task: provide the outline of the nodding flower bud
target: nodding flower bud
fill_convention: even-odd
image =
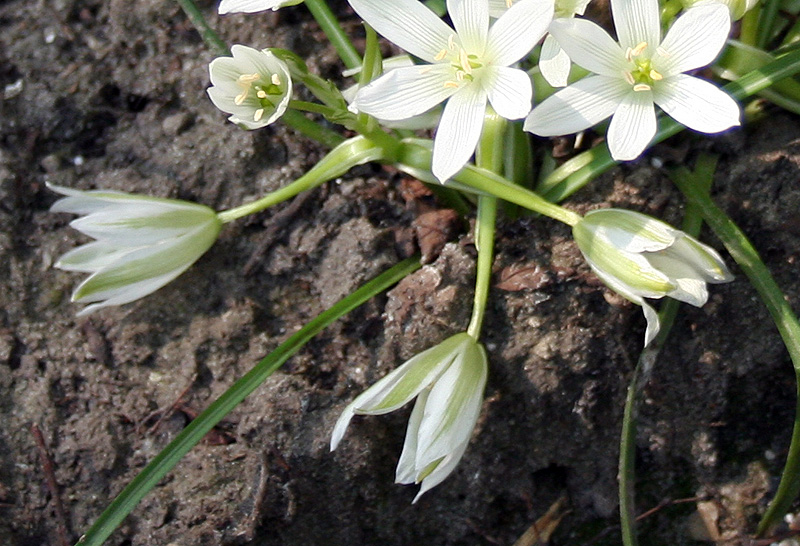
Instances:
[[[267,10],[271,10],[275,11],[281,8],[300,4],[304,0],[221,0],[218,10],[218,14],[239,13],[253,13]]]
[[[346,407],[336,423],[331,440],[331,451],[336,449],[354,415],[380,415],[396,410],[416,398],[415,405],[410,417],[403,449],[396,471],[396,484],[422,483],[414,503],[427,491],[442,482],[458,464],[467,447],[481,408],[488,367],[486,353],[483,346],[466,333],[460,333],[415,356],[377,382]]]
[[[699,307],[705,304],[708,298],[707,283],[722,283],[731,281],[733,277],[717,251],[683,232],[644,214],[620,209],[603,209],[590,212],[573,227],[573,237],[595,274],[613,290],[632,302],[642,306],[647,322],[645,345],[649,344],[659,331],[658,315],[643,298],[657,299],[667,296]]]
[[[271,124],[283,114],[288,106],[292,93],[292,82],[288,68],[285,63],[268,50],[261,51],[238,44],[231,47],[232,57],[220,57],[212,61],[209,66],[210,78],[212,85],[207,91],[210,98],[216,107],[230,115],[229,120],[246,129],[257,129]]]
[[[128,303],[152,293],[177,277],[192,265],[215,241],[222,225],[215,211],[203,205],[173,199],[157,198],[104,190],[82,191],[50,185],[50,189],[66,196],[51,207],[51,211],[85,215],[70,222],[72,227],[96,240],[73,249],[62,256],[55,265],[61,269],[91,273],[74,291],[71,301],[93,303],[77,314],[85,315],[104,307]]]

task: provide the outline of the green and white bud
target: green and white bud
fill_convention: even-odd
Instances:
[[[96,240],[69,251],[60,258],[55,266],[65,270],[92,273],[73,293],[72,302],[93,303],[77,314],[85,315],[104,307],[124,304],[148,295],[176,278],[193,264],[215,241],[222,225],[214,210],[202,205],[173,199],[157,198],[104,190],[82,191],[50,185],[51,190],[66,196],[51,207],[51,211],[85,215],[69,223],[72,227]]]
[[[479,415],[488,371],[487,357],[483,346],[466,333],[460,333],[415,356],[377,382],[346,407],[336,423],[331,440],[331,451],[336,449],[354,415],[379,415],[395,411],[416,397],[416,402],[409,421],[404,446],[397,468],[395,483],[422,483],[414,503],[427,491],[442,482],[455,468],[466,449]]]
[[[210,98],[217,108],[231,115],[228,120],[246,129],[256,129],[264,127],[274,122],[285,112],[292,95],[292,82],[287,65],[268,50],[261,51],[238,44],[231,47],[233,57],[220,57],[213,60],[209,66],[210,79],[212,86],[207,91]]]
[[[269,10],[275,11],[281,8],[300,4],[304,0],[221,0],[218,10],[218,14],[239,13],[252,13]]]
[[[665,223],[643,214],[621,209],[603,209],[590,212],[573,227],[573,237],[595,274],[613,290],[632,302],[642,306],[647,322],[645,346],[649,344],[659,331],[658,315],[643,298],[657,299],[667,296],[699,307],[705,304],[708,298],[707,283],[722,283],[731,281],[733,277],[717,251],[683,232]]]

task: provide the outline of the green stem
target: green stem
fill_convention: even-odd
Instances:
[[[261,211],[269,207],[293,197],[301,192],[318,186],[345,173],[352,167],[372,161],[380,161],[384,156],[383,149],[375,145],[368,139],[362,136],[358,136],[347,140],[332,150],[316,165],[312,169],[292,183],[261,198],[251,203],[246,204],[218,213],[219,219],[224,223]]]
[[[333,148],[341,144],[345,139],[338,133],[307,118],[300,112],[293,110],[287,110],[281,118],[284,123],[295,130],[299,133],[313,140],[326,147]]]
[[[746,236],[724,212],[714,204],[710,197],[698,188],[695,175],[684,168],[678,168],[670,173],[671,178],[688,199],[697,205],[707,223],[724,244],[730,254],[744,272],[766,306],[775,323],[792,360],[799,385],[800,385],[800,324],[770,272]],[[758,526],[758,534],[763,535],[778,519],[784,515],[800,491],[800,405],[798,405],[787,459],[776,494]]]
[[[100,516],[89,530],[78,542],[78,546],[100,546],[142,499],[180,460],[194,446],[216,425],[284,363],[324,328],[376,295],[382,292],[420,267],[418,258],[410,258],[384,272],[318,315],[254,366],[250,371],[237,381],[184,429],[129,483]]]
[[[761,10],[760,4],[757,4],[754,8],[749,11],[742,17],[739,37],[739,41],[755,47],[757,43],[759,28],[759,21]]]
[[[196,5],[192,0],[177,0],[177,1],[207,46],[214,54],[222,56],[228,56],[231,54],[227,45],[209,25],[207,21]]]
[[[765,49],[774,32],[775,23],[782,0],[765,0],[762,4],[762,8],[759,19],[759,23],[756,44],[760,48]]]
[[[557,202],[567,198],[603,172],[618,163],[611,158],[607,146],[596,147],[573,158],[565,163],[544,180],[538,190],[546,199]],[[800,50],[793,51],[766,65],[750,72],[723,87],[730,95],[739,100],[759,92],[784,78],[792,76],[800,72]],[[659,121],[659,130],[653,140],[653,144],[661,141],[681,131],[685,127],[670,118],[662,117]]]
[[[523,188],[492,172],[472,165],[466,165],[453,179],[447,182],[447,186],[475,193],[493,196],[516,204],[543,215],[573,226],[581,219],[580,215],[546,200],[530,190]],[[431,141],[418,139],[403,139],[395,167],[427,183],[438,183],[431,174]]]
[[[347,68],[355,68],[362,64],[360,56],[341,27],[338,20],[329,7],[325,0],[305,0],[305,4],[336,50],[339,56]]]

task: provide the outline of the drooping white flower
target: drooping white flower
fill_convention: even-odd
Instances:
[[[415,356],[377,382],[346,407],[336,423],[331,440],[331,451],[336,449],[354,415],[381,415],[398,409],[416,397],[416,402],[409,421],[403,449],[397,468],[395,482],[404,484],[421,483],[421,487],[413,502],[417,501],[421,495],[443,481],[457,465],[466,449],[480,412],[487,375],[487,360],[484,348],[466,333],[460,333]]]
[[[207,91],[210,98],[216,107],[231,115],[228,120],[247,129],[256,129],[269,125],[280,117],[288,106],[292,93],[292,82],[288,68],[285,63],[268,50],[261,51],[238,44],[231,47],[232,57],[220,57],[213,60],[209,66],[210,78],[212,85]]]
[[[291,6],[299,4],[304,0],[221,0],[218,10],[218,14],[239,13],[253,13],[268,10],[277,10],[283,7]]]
[[[684,73],[708,65],[716,58],[727,38],[730,28],[730,18],[727,8],[719,4],[705,4],[692,8],[678,18],[662,42],[658,0],[612,0],[612,10],[619,40],[618,44],[597,24],[581,19],[558,19],[551,24],[550,31],[574,62],[595,74],[584,78],[551,96],[535,108],[525,120],[525,129],[540,136],[564,135],[584,130],[613,115],[606,138],[612,157],[617,160],[633,160],[641,154],[656,133],[655,104],[683,125],[703,133],[717,133],[739,124],[740,108],[731,97],[711,83]]]
[[[548,33],[545,37],[542,45],[539,62],[539,68],[542,75],[549,84],[554,87],[562,87],[567,85],[571,65],[571,61],[568,55],[560,46],[552,34]],[[577,15],[583,15],[590,0],[555,0],[554,13],[554,20],[562,18],[571,18]],[[512,6],[515,0],[490,0],[490,16],[499,18],[508,8]]]
[[[488,0],[447,0],[447,7],[456,30],[446,24],[418,0],[348,0],[355,11],[379,33],[405,50],[430,64],[420,65],[392,70],[359,91],[353,104],[355,109],[385,120],[400,120],[418,115],[447,100],[434,141],[432,172],[442,183],[459,171],[470,158],[480,137],[487,101],[499,115],[507,119],[521,119],[531,110],[532,86],[527,73],[511,66],[527,54],[540,39],[552,18],[554,0],[520,0],[489,28]]]
[[[722,283],[731,281],[733,277],[719,254],[712,248],[665,223],[643,214],[623,209],[602,209],[590,212],[573,227],[573,237],[595,274],[613,290],[632,302],[642,306],[647,322],[645,347],[656,337],[660,326],[657,313],[643,298],[659,299],[666,296],[700,307],[708,300],[707,283]]]
[[[71,227],[97,240],[78,247],[61,256],[55,266],[65,270],[92,273],[73,291],[72,302],[93,303],[77,314],[85,315],[104,307],[124,304],[148,295],[176,278],[193,264],[215,241],[222,225],[214,211],[206,206],[185,201],[144,196],[104,190],[82,191],[56,186],[48,186],[54,191],[66,196],[52,205],[51,211],[85,215],[70,222]]]

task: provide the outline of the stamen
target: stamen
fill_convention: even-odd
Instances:
[[[638,84],[634,85],[633,90],[636,92],[640,92],[647,91],[651,90],[651,88],[648,84]]]
[[[658,72],[654,69],[651,69],[649,73],[649,77],[654,81],[658,81],[663,79],[663,76]]]
[[[446,49],[442,49],[442,50],[438,52],[434,58],[435,61],[440,61],[445,58],[447,54],[447,50]]]
[[[472,73],[472,68],[470,64],[469,57],[465,49],[461,48],[459,54],[459,60],[464,72],[471,75]]]
[[[627,83],[633,86],[636,82],[633,76],[630,71],[626,71],[622,73]]]
[[[455,48],[455,44],[454,40],[455,36],[454,34],[450,34],[448,38],[448,47],[450,50],[454,50]]]
[[[643,53],[644,51],[648,46],[649,45],[645,42],[641,42],[631,51],[631,55],[634,57],[639,55]]]
[[[433,69],[433,65],[423,65],[419,70],[418,74],[423,75],[428,73]]]
[[[263,90],[258,90],[256,94],[259,99],[263,99],[267,98],[267,93]]]
[[[238,95],[234,98],[234,104],[238,106],[239,105],[240,105],[244,102],[247,97],[249,89],[249,87],[244,90]]]
[[[259,75],[258,73],[254,73],[252,74],[243,74],[238,77],[238,82],[244,84],[249,84],[259,79]]]
[[[442,85],[446,88],[458,88],[459,86],[460,85],[456,82],[452,81],[447,81]]]
[[[261,109],[256,110],[254,114],[254,121],[257,122],[262,118],[264,113],[264,108],[259,108]]]
[[[456,80],[460,82],[464,81],[464,80],[466,76],[465,72],[461,70],[457,70],[455,73],[456,77]]]
[[[274,85],[279,86],[281,85],[281,81],[280,76],[276,73],[271,75],[271,81]]]
[[[513,0],[506,0],[506,6],[507,8],[511,8],[513,4]]]
[[[625,55],[625,57],[628,62],[632,62],[632,48],[628,47],[626,50]]]

